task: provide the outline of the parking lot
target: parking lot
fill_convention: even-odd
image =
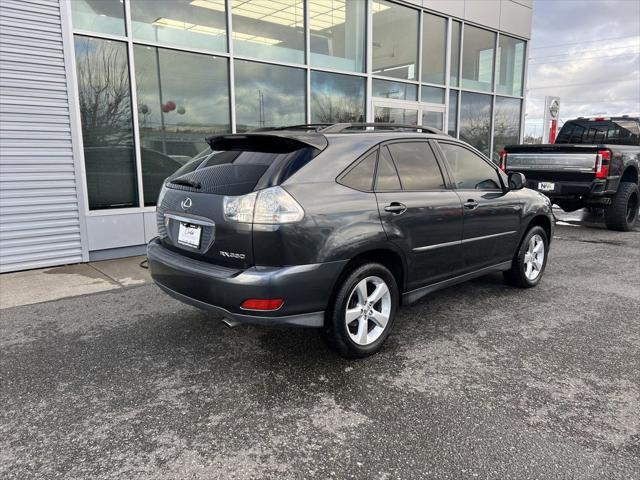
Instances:
[[[171,299],[150,284],[0,311],[0,478],[518,478],[640,478],[640,229],[629,233],[607,232],[596,218],[563,214],[555,234],[545,278],[537,288],[524,291],[505,286],[500,275],[492,275],[438,292],[401,311],[394,332],[380,354],[362,361],[346,361],[327,349],[316,330],[242,327],[228,329],[217,318]]]

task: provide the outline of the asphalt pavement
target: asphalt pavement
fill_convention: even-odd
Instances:
[[[435,293],[413,305],[400,310],[395,329],[381,353],[369,359],[348,362],[331,352],[315,330],[240,326],[230,330],[214,316],[175,301],[150,284],[0,310],[0,479],[48,478],[169,478],[349,478],[640,479],[640,230],[624,233],[606,231],[598,218],[563,215],[554,240],[545,277],[537,289],[521,290],[505,286],[500,275],[491,275]]]

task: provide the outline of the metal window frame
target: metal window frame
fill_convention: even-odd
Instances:
[[[79,159],[78,166],[80,179],[78,191],[82,194],[81,204],[83,217],[136,213],[155,212],[156,207],[145,207],[142,180],[141,150],[138,120],[135,71],[134,44],[227,58],[230,128],[233,133],[237,132],[235,90],[235,60],[249,61],[277,66],[291,67],[305,70],[305,117],[307,122],[311,122],[311,76],[313,71],[346,75],[365,79],[365,120],[371,122],[374,118],[374,102],[372,82],[377,79],[416,85],[418,97],[413,107],[421,111],[423,107],[444,108],[444,128],[448,129],[450,113],[449,107],[451,90],[458,91],[456,114],[456,139],[460,133],[460,112],[463,92],[491,95],[491,152],[494,144],[494,120],[497,76],[495,71],[500,35],[524,41],[525,45],[522,91],[520,96],[499,95],[503,97],[521,99],[521,116],[519,137],[521,142],[524,135],[525,109],[527,89],[529,39],[494,28],[402,0],[384,0],[389,3],[415,10],[419,16],[419,30],[417,50],[418,67],[416,80],[405,80],[373,73],[373,0],[365,0],[365,72],[357,72],[311,65],[309,11],[308,1],[304,0],[304,63],[291,63],[235,54],[233,42],[232,0],[225,0],[226,30],[226,52],[209,49],[187,47],[139,39],[135,39],[132,31],[131,0],[123,0],[124,8],[125,36],[73,28],[71,14],[71,0],[62,0],[63,32],[69,40],[65,53],[69,58],[64,61],[68,63],[69,91],[75,95],[71,105],[77,121],[72,123],[74,142],[74,157]],[[89,210],[79,107],[77,100],[77,77],[73,39],[75,34],[91,37],[124,42],[127,47],[131,94],[133,130],[134,135],[139,207],[96,210]],[[492,92],[462,87],[462,69],[465,25],[476,27],[495,34],[496,41],[494,51]],[[424,17],[428,14],[446,19],[445,64],[445,85],[422,82],[424,27]],[[459,51],[460,67],[458,71],[458,87],[452,86],[450,81],[453,25],[454,20],[461,23]],[[421,102],[422,86],[431,86],[445,89],[445,106]],[[378,103],[383,99],[375,98]]]

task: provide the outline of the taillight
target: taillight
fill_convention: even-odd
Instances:
[[[301,221],[304,216],[304,210],[289,193],[280,187],[276,186],[241,196],[225,196],[223,202],[224,215],[227,220],[245,223],[268,224],[281,224]]]
[[[609,168],[611,157],[611,152],[608,150],[599,150],[596,156],[595,173],[596,179],[606,179],[609,175]]]
[[[499,156],[500,161],[499,164],[499,168],[503,171],[507,170],[506,169],[506,165],[508,154],[504,149],[500,151]]]
[[[241,308],[247,310],[271,311],[278,310],[284,303],[284,299],[247,299],[241,304]]]

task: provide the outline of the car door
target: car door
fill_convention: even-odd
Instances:
[[[462,237],[462,207],[459,197],[449,186],[444,173],[429,142],[424,141],[394,141],[380,146],[376,178],[375,189],[381,220],[388,238],[402,248],[408,261],[407,291],[454,276],[463,269],[460,253],[460,244]]]
[[[510,192],[504,188],[500,173],[495,165],[464,145],[452,142],[437,141],[445,164],[462,204],[464,213],[462,251],[466,271],[473,271],[502,262],[511,260],[518,243],[523,204],[517,192]]]

